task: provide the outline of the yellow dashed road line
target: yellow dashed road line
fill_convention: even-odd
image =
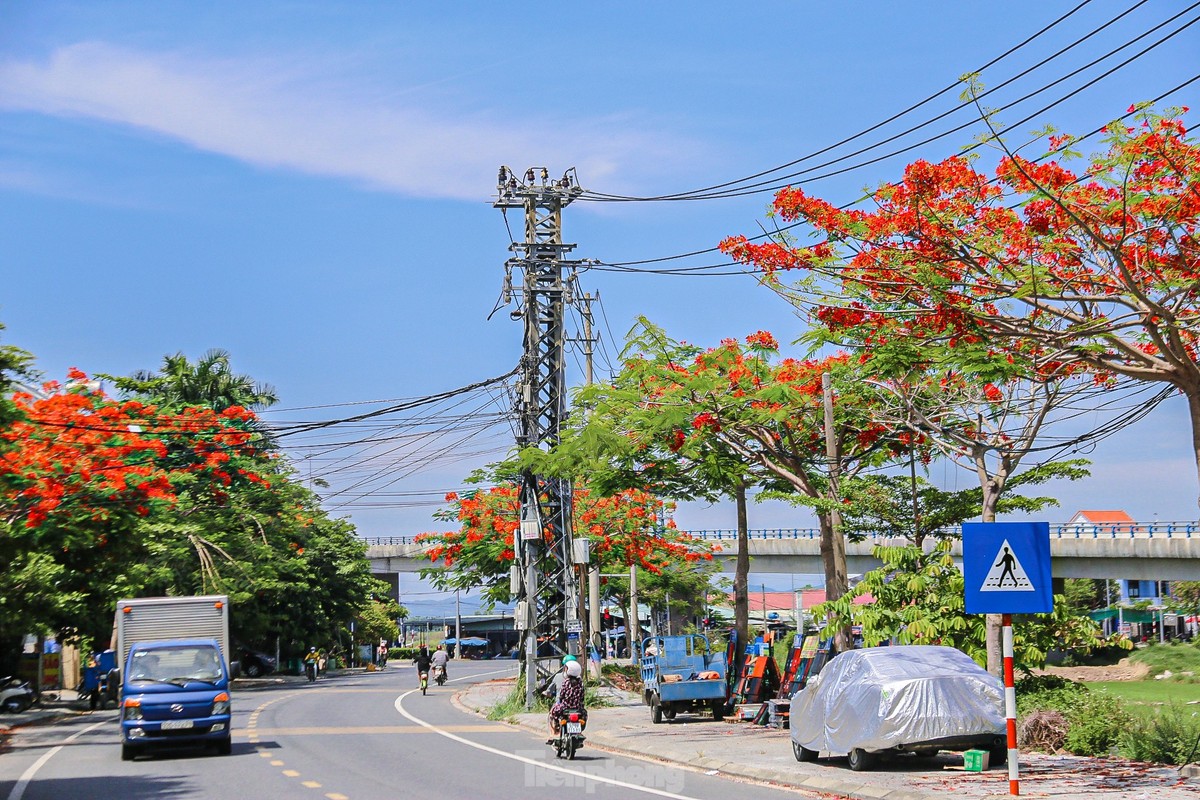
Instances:
[[[283,734],[294,735],[315,732],[344,732],[325,729],[296,729],[292,732],[287,729],[270,729],[262,730],[257,727],[258,719],[262,711],[271,704],[285,698],[275,698],[261,705],[252,712],[248,719],[248,729],[244,734],[249,743],[257,745],[262,734],[266,733],[277,736]],[[306,780],[301,782],[306,788],[315,789],[322,788],[322,784],[316,781]],[[330,800],[350,800],[346,795],[335,793],[328,793],[324,796]],[[282,774],[288,778],[298,778],[301,773],[291,769],[283,769]],[[259,747],[257,751],[260,757],[270,759],[274,755],[269,751]],[[276,759],[269,762],[272,766],[281,767],[286,765],[284,761]],[[235,732],[236,737],[241,738],[241,732]],[[371,690],[341,690],[345,691],[373,691]],[[375,729],[363,729],[372,733]]]

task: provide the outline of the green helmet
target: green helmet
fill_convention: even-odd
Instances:
[[[568,663],[577,661],[577,659],[574,655],[568,654],[563,657],[561,664],[565,665]]]

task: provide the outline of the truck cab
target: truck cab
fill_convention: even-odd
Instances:
[[[218,640],[198,638],[133,643],[123,666],[120,717],[123,760],[129,760],[150,747],[178,744],[212,744],[220,755],[231,752],[231,724],[230,671]]]

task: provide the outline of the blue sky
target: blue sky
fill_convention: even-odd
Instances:
[[[510,234],[492,202],[497,166],[575,168],[585,189],[638,196],[684,191],[753,174],[827,147],[889,118],[1019,44],[1078,3],[711,3],[505,4],[70,2],[0,0],[0,312],[4,341],[32,351],[46,377],[61,377],[69,366],[118,375],[156,366],[166,353],[228,349],[238,370],[274,385],[282,399],[275,420],[327,419],[375,407],[338,404],[434,394],[509,371],[519,356],[521,330],[504,309],[488,320],[500,291]],[[406,535],[433,528],[430,503],[475,466],[504,453],[512,434],[499,423],[462,439],[439,438],[369,453],[295,450],[300,467],[342,489],[335,512],[351,515],[364,536]],[[602,377],[637,315],[645,314],[675,337],[706,344],[768,328],[787,341],[800,332],[788,307],[745,276],[623,274],[596,270],[581,276],[581,288],[601,294],[596,326],[604,338],[596,367]],[[1136,427],[1095,447],[1092,479],[1050,488],[1064,504],[1052,521],[1081,508],[1124,508],[1140,519],[1195,519],[1197,486],[1182,402],[1173,399]],[[565,237],[579,257],[622,263],[709,249],[730,234],[759,232],[770,193],[723,200],[669,203],[573,204],[565,212]],[[1200,23],[1085,88],[1084,84],[1197,16],[1189,12],[1111,59],[999,114],[1005,124],[1054,105],[1014,131],[1014,142],[1043,124],[1084,133],[1200,73]],[[1006,105],[1162,24],[1187,4],[1156,1],[1140,4],[1095,1],[983,72],[983,84],[994,87],[1133,7],[1126,18],[988,98],[991,107]],[[917,157],[941,158],[970,142],[978,126],[838,175],[799,182],[808,190],[844,203]],[[826,157],[848,154],[957,106],[957,89]],[[731,528],[730,508],[683,505],[677,516],[683,528]],[[809,526],[807,513],[767,504],[751,508],[752,527]],[[884,149],[906,146],[972,118],[961,111]],[[938,466],[930,478],[951,488],[973,485],[971,475]],[[480,396],[454,413],[495,412],[503,398]],[[1162,102],[1195,105],[1198,82]],[[717,263],[711,253],[648,268]],[[573,353],[571,381],[580,381],[579,356]],[[861,165],[882,149],[840,163]]]

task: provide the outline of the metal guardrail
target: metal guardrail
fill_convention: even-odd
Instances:
[[[1200,538],[1200,522],[1155,522],[1151,523],[1058,523],[1050,525],[1050,537],[1060,539],[1111,539]],[[774,539],[802,539],[819,540],[821,531],[816,528],[779,528],[775,529],[753,529],[748,532],[749,538],[761,540]],[[737,530],[715,529],[685,531],[692,536],[706,540],[736,540]],[[411,545],[417,543],[414,536],[364,538],[368,546],[383,545]],[[943,529],[942,533],[961,534],[961,528],[956,527]],[[890,538],[881,535],[873,538],[883,539]]]

